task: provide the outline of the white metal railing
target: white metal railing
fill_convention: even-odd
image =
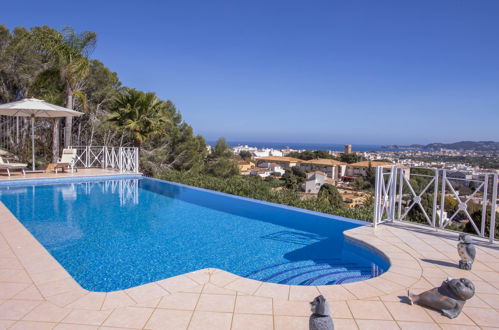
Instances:
[[[375,227],[381,223],[397,221],[410,220],[409,216],[411,209],[418,208],[429,226],[436,229],[445,229],[459,216],[470,223],[476,234],[481,237],[488,237],[491,243],[495,240],[496,218],[499,184],[498,174],[484,173],[475,178],[469,179],[452,176],[458,171],[429,168],[424,169],[427,173],[411,173],[411,169],[422,169],[420,168],[406,168],[398,166],[392,166],[388,168],[377,167],[376,172],[373,222]],[[454,187],[452,183],[465,183],[474,183],[469,194],[462,197]],[[481,214],[480,219],[474,218],[469,211],[470,201],[478,201],[481,206]],[[450,216],[445,212],[448,198],[454,200],[458,205]],[[410,178],[420,178],[422,186],[420,192],[416,192]],[[423,206],[423,198],[431,194],[431,205]]]
[[[138,148],[134,147],[118,147],[96,146],[73,146],[69,148],[77,149],[75,167],[94,168],[114,169],[123,172],[132,172],[139,173],[139,157]]]

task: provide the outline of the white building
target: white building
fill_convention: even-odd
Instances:
[[[261,176],[259,177],[265,178],[271,176],[272,172],[272,170],[265,168],[255,168],[250,170],[250,175],[257,176]]]
[[[282,176],[285,172],[284,168],[280,165],[275,163],[267,162],[263,162],[265,163],[260,163],[258,167],[263,168],[271,170],[273,172],[278,173]]]
[[[303,190],[307,193],[318,194],[323,184],[328,183],[328,182],[326,173],[325,173],[321,171],[312,171],[314,172],[307,173],[306,183],[302,186]]]

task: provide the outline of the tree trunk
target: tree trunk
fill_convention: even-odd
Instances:
[[[56,163],[59,159],[59,125],[60,121],[57,117],[53,120],[52,135],[53,133],[52,146],[52,162]]]
[[[64,146],[68,148],[71,144],[72,132],[72,125],[73,117],[69,116],[70,117],[65,117],[64,139]],[[73,109],[73,92],[71,88],[72,87],[67,86],[66,89],[66,108]]]

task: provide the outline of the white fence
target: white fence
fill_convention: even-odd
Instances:
[[[132,172],[139,173],[139,157],[138,148],[134,147],[114,147],[100,146],[96,147],[86,146],[73,146],[72,149],[76,149],[77,153],[75,167],[94,168],[114,169],[123,172]]]
[[[475,234],[481,237],[488,237],[491,243],[495,240],[498,190],[499,189],[498,174],[484,174],[471,178],[456,177],[461,172],[438,169],[407,168],[396,166],[392,166],[388,168],[376,167],[376,173],[374,207],[374,226],[386,222],[411,220],[411,212],[418,211],[430,227],[437,229],[451,228],[453,224],[470,224]],[[454,186],[459,186],[467,190],[467,194],[461,194]],[[475,217],[470,214],[470,204],[474,204]],[[413,187],[414,183],[419,183],[418,191]],[[456,205],[452,208],[449,206],[450,202]],[[451,210],[448,215],[446,210]],[[414,169],[415,173],[411,173]]]

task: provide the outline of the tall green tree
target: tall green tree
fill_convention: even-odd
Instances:
[[[218,177],[228,177],[239,174],[239,169],[235,157],[225,139],[226,138],[220,138],[212,149],[212,153],[208,156],[208,160],[206,166],[206,173]]]
[[[109,116],[107,120],[112,123],[118,130],[122,130],[129,135],[133,142],[133,145],[140,148],[143,143],[149,138],[158,133],[170,121],[170,117],[168,113],[164,102],[157,98],[155,94],[150,92],[142,92],[134,89],[126,88],[116,97]]]
[[[62,80],[65,85],[65,106],[70,109],[74,109],[74,96],[77,96],[84,104],[86,101],[85,94],[82,93],[83,82],[90,72],[89,54],[93,49],[96,43],[97,37],[96,33],[89,31],[78,33],[73,29],[69,27],[65,27],[62,32],[62,40],[55,44],[54,51],[56,57]],[[65,117],[65,124],[64,144],[66,147],[71,145],[72,135],[72,125],[73,117]]]
[[[343,200],[341,195],[335,186],[334,186],[330,184],[324,184],[320,189],[318,194],[318,198],[327,202],[330,206],[334,207],[338,207],[338,208],[343,206]]]

